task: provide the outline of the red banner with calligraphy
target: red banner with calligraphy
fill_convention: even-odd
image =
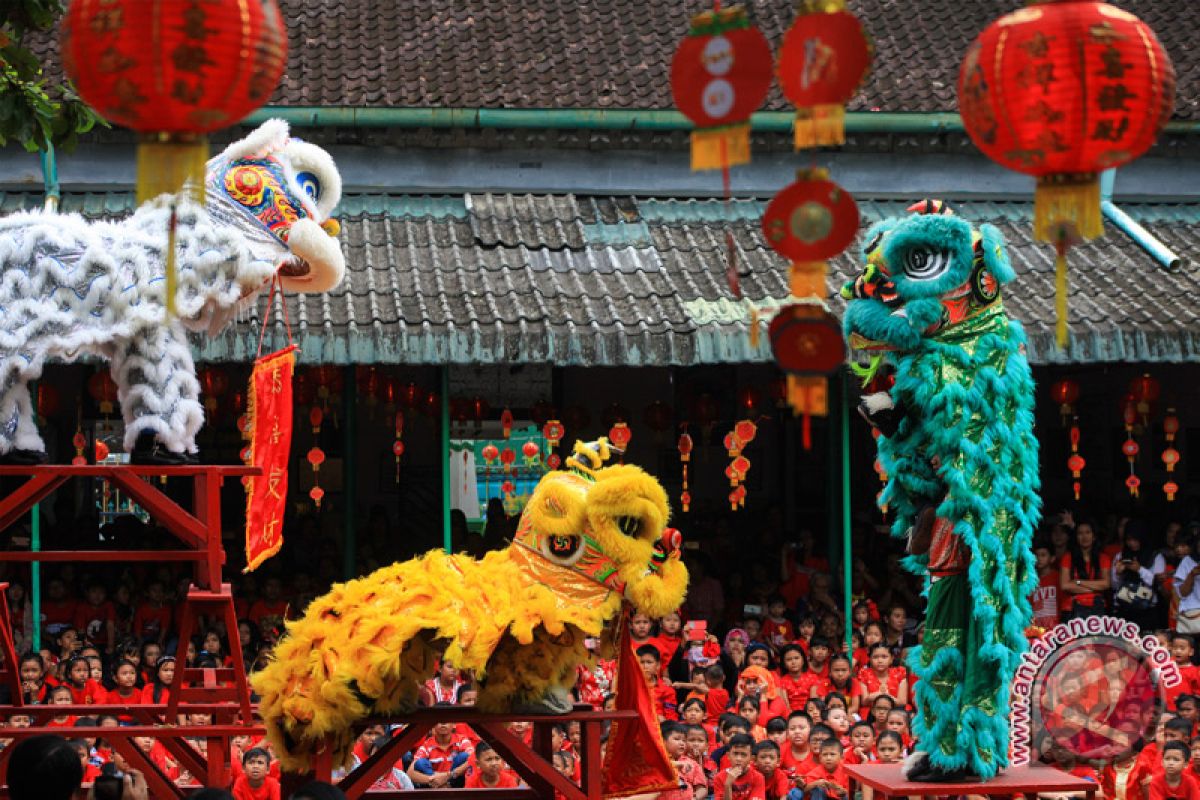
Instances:
[[[678,778],[673,764],[665,750],[656,713],[654,698],[631,644],[628,620],[623,618],[619,637],[616,679],[616,709],[621,710],[636,710],[640,716],[633,720],[617,720],[613,722],[603,764],[603,780],[602,793],[604,798],[621,798],[645,792],[669,791],[678,788]]]
[[[249,464],[262,470],[259,475],[247,479],[246,546],[247,572],[252,571],[279,551],[283,544],[282,527],[286,505],[288,468],[293,419],[292,386],[296,346],[290,345],[282,350],[256,360],[249,385],[249,411],[251,434]]]

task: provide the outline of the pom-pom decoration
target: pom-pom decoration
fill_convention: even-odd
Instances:
[[[1099,173],[1135,160],[1153,144],[1174,109],[1175,75],[1171,61],[1152,30],[1134,15],[1103,2],[1053,1],[1033,3],[995,20],[969,47],[959,70],[958,103],[964,126],[972,141],[986,156],[1006,167],[1036,177],[1034,232],[1036,240],[1053,244],[1056,251],[1056,339],[1059,347],[1067,346],[1068,288],[1066,252],[1074,243],[1103,235]]]
[[[860,21],[845,9],[845,0],[801,0],[796,18],[784,37],[779,53],[778,74],[783,93],[797,108],[794,126],[794,149],[844,144],[845,106],[865,77],[871,58],[871,46]]]
[[[750,116],[765,100],[772,81],[772,55],[769,43],[760,31],[750,23],[743,7],[733,6],[699,14],[692,18],[688,33],[675,52],[671,65],[670,80],[675,105],[696,127],[691,136],[691,166],[692,170],[723,169],[750,162]]]

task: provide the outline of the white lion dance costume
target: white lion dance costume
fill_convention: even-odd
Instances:
[[[195,458],[195,437],[203,422],[198,383],[187,339],[188,330],[217,334],[238,312],[251,306],[278,270],[284,288],[300,292],[326,292],[340,284],[345,267],[330,214],[341,197],[341,180],[330,156],[318,147],[289,137],[287,123],[273,119],[208,162],[205,206],[181,198],[176,207],[177,317],[167,318],[164,276],[172,198],[165,196],[146,204],[121,222],[89,222],[77,214],[22,212],[0,220],[0,461],[35,464],[45,460],[45,447],[36,427],[27,382],[38,379],[48,358],[71,360],[85,354],[110,359],[125,424],[125,447],[138,462],[185,463]]]

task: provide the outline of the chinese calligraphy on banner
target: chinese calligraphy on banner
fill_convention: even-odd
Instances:
[[[259,475],[247,479],[246,548],[247,563],[246,572],[252,571],[279,551],[283,543],[282,526],[286,506],[288,467],[293,418],[292,401],[292,384],[296,346],[291,346],[257,360],[252,372],[249,391],[250,424],[252,433],[249,463],[262,471]]]

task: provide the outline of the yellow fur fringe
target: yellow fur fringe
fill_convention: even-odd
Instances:
[[[549,690],[570,690],[577,665],[588,660],[583,638],[600,635],[626,599],[647,615],[660,616],[679,607],[687,588],[688,572],[676,555],[666,560],[657,571],[649,570],[654,543],[670,515],[664,490],[652,477],[632,465],[596,469],[594,484],[586,483],[577,491],[566,490],[562,473],[550,473],[536,489],[526,512],[542,531],[556,535],[587,531],[613,560],[626,584],[624,596],[595,582],[588,602],[555,587],[545,576],[560,575],[559,586],[588,579],[567,567],[540,560],[536,576],[521,565],[542,557],[519,543],[479,559],[433,551],[420,558],[386,567],[368,576],[342,584],[311,603],[302,618],[287,624],[287,635],[277,644],[270,664],[251,678],[269,734],[284,769],[303,771],[326,736],[332,737],[334,764],[346,764],[354,742],[353,723],[371,714],[397,714],[416,706],[421,685],[434,673],[438,657],[485,680],[477,704],[485,710],[502,711],[543,698]],[[636,539],[619,532],[615,519],[624,516],[639,516],[644,522]]]

